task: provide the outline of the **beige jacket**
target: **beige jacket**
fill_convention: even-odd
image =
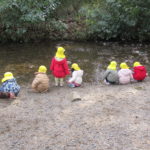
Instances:
[[[40,92],[44,92],[48,90],[49,88],[49,79],[46,73],[44,73],[36,72],[35,75],[35,77],[32,83],[32,87],[35,91]]]

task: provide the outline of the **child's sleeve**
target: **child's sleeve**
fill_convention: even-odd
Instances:
[[[41,82],[39,80],[35,78],[32,83],[32,85],[31,85],[34,90],[39,84]]]
[[[76,72],[73,72],[72,75],[71,79],[69,81],[70,83],[75,81],[75,80],[77,76]]]
[[[65,60],[64,67],[66,75],[69,75],[70,73],[68,65],[67,60]]]
[[[54,69],[54,58],[53,58],[50,65],[50,70],[53,71]]]
[[[107,70],[106,71],[103,76],[103,80],[107,78],[107,77],[110,72],[111,71]]]
[[[133,73],[131,69],[130,72],[131,70],[130,74],[130,78],[132,81],[133,77]]]
[[[148,75],[148,73],[146,67],[144,67],[146,74],[146,78]]]

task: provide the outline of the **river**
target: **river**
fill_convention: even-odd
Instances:
[[[0,78],[2,78],[4,73],[9,71],[12,72],[17,79],[20,84],[30,83],[34,77],[34,73],[38,70],[39,65],[44,65],[48,67],[48,73],[51,79],[53,78],[49,69],[49,65],[52,58],[55,54],[57,46],[63,46],[66,50],[65,54],[66,54],[67,59],[73,63],[78,63],[80,67],[84,70],[84,82],[101,82],[102,75],[107,66],[110,61],[114,60],[118,62],[118,70],[120,62],[127,62],[131,69],[134,61],[139,61],[147,67],[148,71],[150,71],[149,67],[150,63],[149,61],[150,59],[150,45],[134,44],[119,44],[115,42],[113,43],[109,42],[109,43],[102,42],[98,43],[90,42],[72,42],[62,41],[60,42],[50,42],[23,44],[8,44],[0,46]]]

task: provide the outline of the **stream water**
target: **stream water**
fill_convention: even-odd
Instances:
[[[77,42],[60,42],[49,42],[29,44],[9,44],[0,46],[0,78],[2,78],[4,73],[9,71],[13,73],[19,83],[22,84],[30,83],[34,77],[34,73],[38,70],[39,65],[44,65],[48,67],[48,73],[53,80],[53,78],[49,69],[49,65],[52,58],[55,54],[56,50],[56,46],[63,46],[66,50],[65,54],[66,54],[67,59],[73,63],[78,63],[80,67],[84,70],[84,82],[100,82],[102,78],[102,75],[107,67],[110,61],[115,60],[119,64],[122,62],[127,62],[131,69],[134,61],[139,61],[146,66],[148,71],[150,71],[150,45],[132,44],[127,44],[121,45],[117,43],[107,43],[81,42],[83,43]],[[120,68],[118,64],[118,69]]]

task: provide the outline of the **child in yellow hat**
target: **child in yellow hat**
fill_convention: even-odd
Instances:
[[[118,71],[119,81],[120,84],[127,84],[131,82],[133,78],[132,73],[132,71],[131,71],[126,63],[121,63],[120,66],[121,69]]]
[[[116,61],[112,61],[112,63],[111,61],[107,68],[106,72],[104,73],[104,77],[103,78],[105,83],[108,84],[115,84],[119,82],[119,76],[118,78],[117,67],[116,69],[117,65],[117,62]]]
[[[69,79],[68,84],[69,87],[77,87],[81,86],[82,82],[83,70],[81,70],[79,66],[77,65],[79,64],[73,63],[71,67],[72,75],[73,76]]]
[[[64,82],[65,81],[63,81],[66,76],[70,74],[68,65],[67,60],[65,54],[64,55],[65,49],[62,47],[58,47],[57,50],[55,57],[54,56],[51,62],[50,69],[52,71],[53,75],[55,78],[55,86],[59,86],[57,85],[63,86]]]
[[[141,81],[143,81],[148,75],[147,71],[145,67],[146,66],[141,65],[141,63],[139,62],[134,62],[133,67],[133,76],[134,80]]]
[[[38,72],[35,72],[35,77],[33,81],[31,86],[33,87],[31,88],[37,92],[44,92],[48,91],[49,87],[49,79],[46,73],[47,72],[47,68],[45,66],[41,65],[38,70]]]
[[[7,72],[4,74],[4,78],[2,80],[2,85],[0,87],[0,98],[16,98],[16,97],[18,94],[20,90],[20,86],[18,85],[16,80],[11,72]]]

